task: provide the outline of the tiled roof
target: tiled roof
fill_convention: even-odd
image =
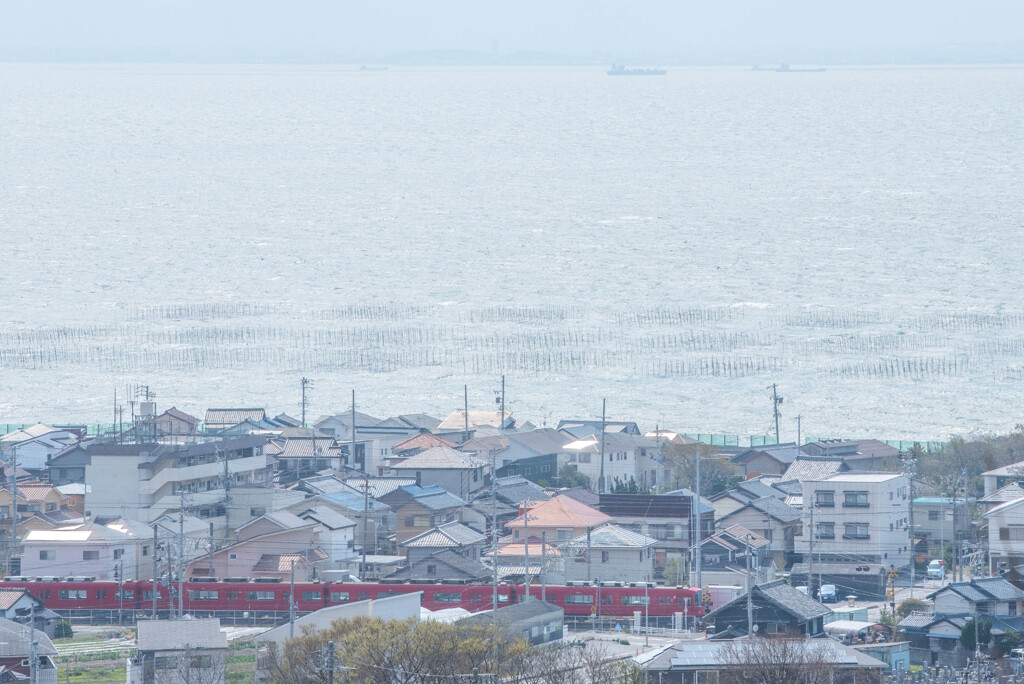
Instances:
[[[751,502],[749,505],[754,508],[785,524],[797,522],[801,519],[800,512],[794,508],[773,497],[765,497]]]
[[[140,651],[169,650],[180,650],[187,647],[221,649],[227,649],[227,640],[225,634],[221,632],[219,619],[209,618],[207,619],[155,620],[139,620],[137,624],[137,646]]]
[[[5,611],[11,608],[20,599],[27,594],[34,599],[31,593],[24,589],[0,589],[0,609]],[[35,602],[40,603],[37,599]]]
[[[28,501],[42,501],[48,496],[55,491],[54,486],[47,484],[18,484],[18,497]]]
[[[831,613],[831,609],[825,606],[787,584],[782,580],[777,580],[766,584],[756,585],[754,589],[755,596],[761,594],[780,607],[784,608],[793,614],[804,620],[808,620]]]
[[[377,477],[375,478],[369,478],[369,485],[368,489],[370,497],[381,498],[399,489],[416,483],[415,478],[407,477]],[[343,482],[346,487],[362,495],[367,482],[367,478],[349,478]]]
[[[987,518],[999,513],[1001,513],[1016,507],[1024,503],[1024,497],[1012,500],[994,507],[987,512],[983,513],[983,517]]]
[[[414,500],[421,505],[431,510],[443,510],[453,508],[460,508],[466,505],[466,501],[455,495],[442,489],[438,492],[430,492],[415,497]]]
[[[469,469],[482,468],[488,464],[483,460],[471,455],[446,446],[436,446],[415,454],[392,467],[396,470],[431,469]]]
[[[280,459],[331,459],[338,458],[341,453],[341,449],[336,443],[333,437],[319,437],[315,438],[301,437],[290,437],[283,440],[283,448],[274,455]]]
[[[266,416],[264,408],[228,408],[224,409],[207,409],[204,422],[207,428],[214,426],[232,426],[247,420],[251,420],[257,422],[264,420]]]
[[[767,445],[759,447],[753,447],[739,452],[731,456],[730,460],[735,463],[742,463],[762,453],[767,455],[779,462],[787,464],[791,463],[802,454],[795,443],[786,443],[777,445]]]
[[[922,629],[945,618],[931,614],[914,612],[909,615],[899,622],[898,627],[902,629]]]
[[[520,541],[501,544],[498,549],[497,554],[499,561],[504,557],[513,558],[525,558],[527,549],[525,544]],[[532,559],[539,559],[542,554],[541,545],[539,539],[535,540],[532,538],[529,547],[529,554]],[[544,554],[549,557],[561,557],[562,553],[560,549],[548,542],[544,550]],[[494,555],[493,550],[485,553],[485,556],[490,557]]]
[[[990,578],[980,578],[972,580],[972,584],[997,600],[1012,600],[1024,598],[1024,592],[1002,577],[992,577]]]
[[[290,572],[293,563],[298,566],[300,562],[313,563],[329,558],[323,552],[317,549],[312,549],[301,553],[267,554],[263,554],[251,570],[255,572],[264,572],[275,573]]]
[[[735,488],[741,491],[749,496],[750,500],[753,500],[769,496],[781,499],[782,493],[768,485],[756,480],[750,480],[741,482],[736,484]]]
[[[438,436],[428,433],[421,433],[399,443],[392,447],[392,452],[396,453],[418,449],[423,450],[429,449],[438,446],[443,446],[453,448],[457,444]]]
[[[482,578],[491,576],[491,570],[477,561],[469,559],[455,552],[445,549],[429,556],[415,563],[392,574],[389,578],[405,578],[422,579],[429,578],[438,579],[451,575],[439,570],[431,575],[427,573],[427,565],[444,565],[471,578]]]
[[[335,492],[348,492],[352,491],[352,487],[342,480],[332,475],[320,475],[301,479],[299,483],[302,488],[308,491],[319,494],[323,494]]]
[[[596,507],[599,503],[600,499],[599,495],[583,487],[573,487],[565,489],[559,491],[557,495],[569,497],[579,502],[589,506]]]
[[[188,423],[192,425],[196,425],[200,422],[199,418],[191,415],[179,410],[174,407],[169,408],[163,414]]]
[[[761,535],[748,529],[741,525],[737,524],[725,528],[711,537],[725,537],[728,542],[738,548],[745,548],[749,536],[750,546],[755,549],[770,545],[770,541]]]
[[[501,422],[501,412],[489,410],[469,410],[468,415],[468,423],[471,429],[476,426],[488,425],[498,427]],[[460,409],[453,412],[437,425],[435,429],[440,431],[449,430],[463,430],[466,423],[466,412]],[[506,411],[504,417],[507,425],[512,417],[510,411]]]
[[[324,525],[333,530],[356,526],[356,522],[326,506],[315,506],[299,514],[299,518],[314,520]]]
[[[589,538],[589,547],[597,549],[626,548],[645,548],[656,544],[657,540],[642,534],[625,529],[614,524],[608,524],[591,531]],[[588,535],[579,535],[565,546],[573,546],[586,545],[588,541]]]
[[[988,495],[978,500],[980,503],[989,504],[1001,504],[1016,500],[1024,497],[1024,487],[1020,481],[1014,481]],[[951,505],[952,497],[938,497]],[[962,497],[958,500],[962,501]]]
[[[357,513],[362,513],[366,507],[370,511],[383,511],[390,510],[388,506],[370,497],[364,508],[364,496],[350,490],[346,491],[325,493],[321,495],[324,499]]]
[[[782,476],[782,481],[790,481],[795,480],[799,481],[821,479],[833,474],[847,469],[843,459],[838,457],[812,457],[801,455],[788,466]]]
[[[513,476],[504,478],[496,478],[495,483],[496,495],[499,501],[503,501],[510,504],[517,505],[524,501],[534,502],[547,500],[551,497],[538,485],[520,476]]]
[[[508,434],[509,441],[517,443],[541,455],[562,452],[564,446],[574,440],[564,433],[552,428],[543,428],[535,430]]]
[[[479,543],[487,539],[484,535],[456,521],[452,521],[435,527],[402,543],[401,546],[409,548],[425,548],[458,547]]]
[[[540,527],[552,527],[593,528],[611,521],[610,517],[596,509],[579,502],[573,498],[562,494],[529,508],[530,524]],[[506,524],[506,528],[521,528],[525,525],[523,516],[520,516]]]
[[[57,656],[57,651],[48,637],[43,631],[37,629],[29,631],[26,625],[0,618],[0,657],[8,658],[15,657],[26,658],[30,655],[31,641],[30,634],[34,635],[37,646],[37,655]]]

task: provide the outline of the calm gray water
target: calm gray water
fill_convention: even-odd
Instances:
[[[361,409],[382,414],[424,410],[440,415],[460,405],[465,382],[473,405],[488,406],[503,372],[513,412],[540,424],[568,414],[594,415],[607,396],[610,415],[690,430],[759,434],[772,424],[766,386],[777,381],[784,396],[783,438],[794,438],[797,413],[807,434],[930,438],[1011,427],[1019,421],[1024,364],[1023,233],[1024,69],[830,71],[816,74],[674,69],[664,78],[609,78],[597,70],[424,69],[359,72],[345,66],[0,65],[0,232],[5,240],[0,280],[0,420],[104,420],[114,391],[130,382],[148,382],[161,405],[199,412],[209,405],[260,405],[297,414],[300,375],[313,377],[312,413],[342,410],[355,387]]]

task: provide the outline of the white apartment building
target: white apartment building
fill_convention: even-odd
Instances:
[[[617,478],[621,483],[628,483],[631,478],[642,486],[657,488],[663,484],[664,469],[661,463],[661,443],[658,439],[619,432],[605,432],[603,443],[600,434],[589,435],[566,444],[562,448],[565,455],[563,464],[560,454],[559,468],[566,464],[574,467],[581,473],[589,477],[593,486],[598,487],[602,471],[602,452],[603,460],[604,491],[611,491]]]
[[[200,517],[214,519],[224,516],[225,487],[229,482],[231,487],[272,486],[272,468],[264,451],[265,437],[243,436],[216,442],[211,442],[184,447],[151,444],[142,445],[95,444],[88,447],[88,461],[85,466],[85,483],[89,488],[85,501],[85,514],[93,516],[123,516],[150,523],[166,513],[179,511],[183,493],[188,507],[196,507]]]
[[[795,542],[795,552],[806,555],[813,552],[816,559],[838,562],[867,562],[904,567],[910,563],[909,520],[909,481],[906,475],[898,473],[847,472],[834,474],[820,479],[808,479],[803,482],[803,524]]]

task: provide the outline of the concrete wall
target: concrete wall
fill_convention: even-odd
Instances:
[[[573,558],[566,558],[564,565],[565,581],[585,581],[589,580],[612,581],[644,581],[654,577],[653,553],[649,549],[642,551],[638,549],[615,549],[605,550],[608,559],[604,561],[603,550],[594,548],[590,550],[589,577],[588,576],[588,562],[578,562]]]

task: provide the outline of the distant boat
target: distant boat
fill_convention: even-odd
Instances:
[[[358,69],[361,71],[388,71],[388,66],[371,66],[363,65]]]
[[[613,63],[610,70],[605,73],[610,76],[662,76],[666,74],[668,70],[655,69],[633,68],[628,68],[623,65]]]
[[[816,68],[791,68],[789,64],[783,63],[778,67],[762,67],[758,65],[753,66],[753,71],[768,71],[784,73],[826,72],[826,68],[822,67]]]

